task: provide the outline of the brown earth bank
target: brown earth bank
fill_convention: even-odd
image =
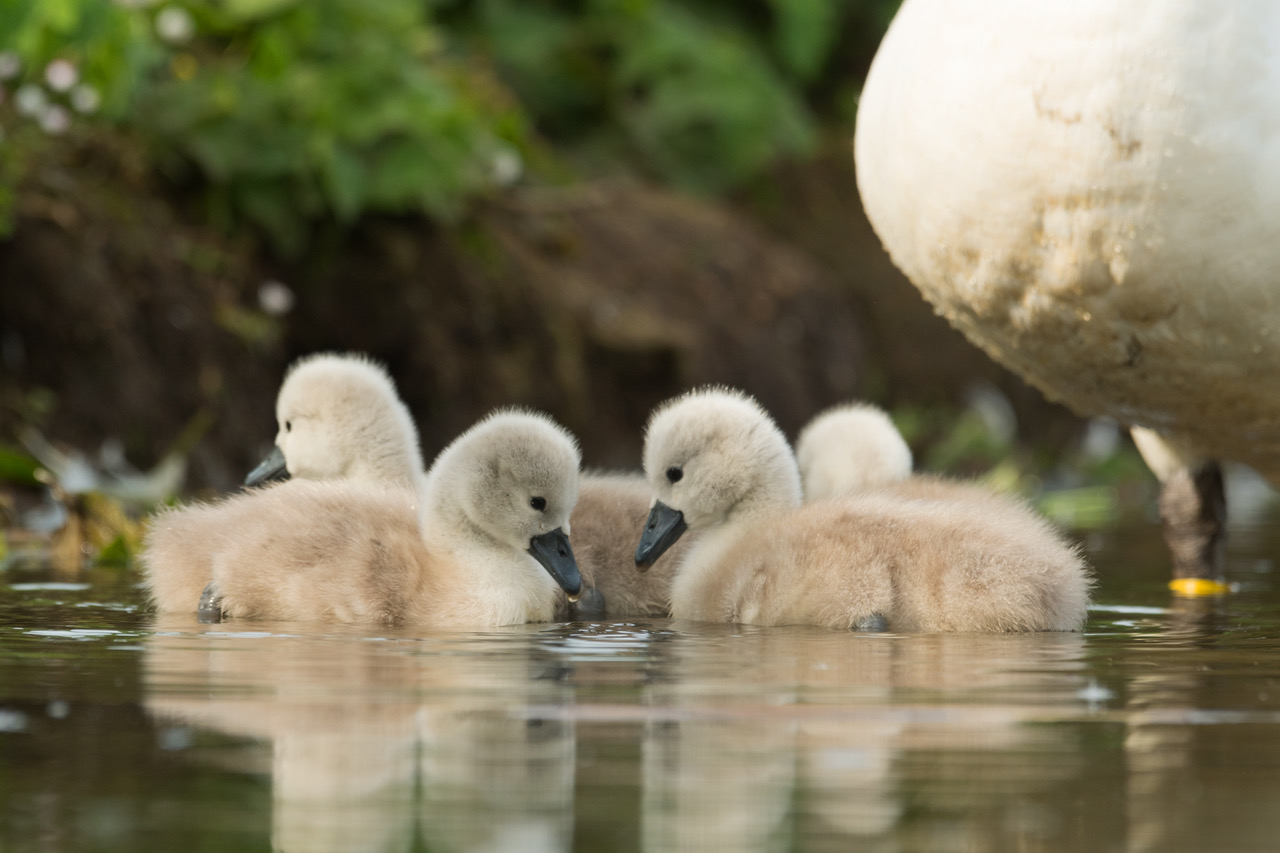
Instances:
[[[779,171],[755,200],[731,207],[624,180],[553,190],[522,190],[482,204],[461,224],[443,228],[419,218],[369,218],[350,231],[321,226],[307,256],[286,264],[200,223],[189,199],[157,185],[127,146],[98,141],[51,148],[21,187],[15,231],[0,244],[0,442],[13,443],[26,424],[58,442],[92,452],[108,437],[119,437],[134,464],[149,467],[197,419],[209,425],[191,451],[188,489],[232,489],[272,439],[274,391],[289,360],[315,350],[361,350],[385,361],[418,421],[427,458],[486,410],[511,403],[545,409],[580,436],[587,465],[635,468],[639,461],[643,421],[654,404],[693,385],[717,382],[741,387],[758,396],[791,435],[820,408],[859,395],[890,403],[958,402],[969,381],[988,378],[1008,393],[1027,429],[1070,431],[1076,421],[989,361],[937,318],[886,259],[858,207],[851,165],[834,156]],[[285,284],[296,297],[291,312],[273,317],[259,305],[260,286],[271,279]]]

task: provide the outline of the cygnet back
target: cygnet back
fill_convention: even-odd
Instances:
[[[579,498],[572,515],[572,542],[583,580],[584,597],[577,607],[570,607],[563,600],[558,612],[558,619],[613,619],[637,617],[665,617],[670,606],[670,585],[676,566],[697,536],[686,536],[672,546],[666,557],[646,573],[637,572],[634,561],[636,531],[642,529],[650,509],[652,492],[643,475],[637,473],[587,472],[580,479]],[[584,608],[591,589],[598,593],[593,611]]]
[[[800,470],[806,501],[856,493],[868,488],[903,481],[912,474],[912,454],[901,434],[884,411],[870,404],[852,403],[829,409],[815,417],[801,432],[796,443],[796,459]]]

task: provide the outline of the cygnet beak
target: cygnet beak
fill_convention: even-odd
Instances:
[[[580,573],[567,536],[561,528],[531,538],[528,553],[541,564],[564,591],[570,601],[577,601],[582,586]]]
[[[682,512],[673,509],[657,500],[652,508],[635,554],[635,561],[637,569],[642,572],[646,571],[656,562],[658,558],[676,542],[687,529]]]
[[[244,485],[251,486],[270,481],[288,479],[289,475],[287,470],[285,457],[277,445],[246,477]]]

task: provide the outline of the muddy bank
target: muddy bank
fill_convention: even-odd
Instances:
[[[197,415],[212,424],[192,452],[189,487],[231,488],[273,435],[272,398],[287,361],[315,349],[360,349],[385,359],[421,425],[427,454],[494,405],[519,404],[545,408],[580,434],[588,464],[633,467],[639,459],[640,427],[651,405],[691,385],[723,381],[757,393],[791,431],[822,406],[861,393],[867,356],[859,304],[820,263],[737,212],[630,182],[514,194],[482,206],[461,226],[443,230],[419,219],[371,219],[352,232],[323,234],[308,257],[286,265],[212,230],[130,163],[127,150],[96,143],[53,150],[23,187],[16,230],[0,247],[0,334],[4,363],[0,439],[11,442],[24,423],[57,440],[92,452],[106,437],[118,437],[136,465],[152,465]],[[259,303],[260,286],[271,279],[285,283],[296,298],[291,312],[273,318]]]
[[[196,416],[205,415],[215,424],[191,452],[194,481],[224,485],[262,436],[256,408],[273,393],[285,352],[278,335],[246,333],[260,272],[249,249],[195,224],[153,184],[129,148],[106,137],[89,144],[63,143],[51,147],[21,187],[15,232],[0,244],[0,351],[4,375],[0,387],[0,441],[14,444],[19,428],[31,424],[56,441],[93,453],[106,438],[119,438],[134,464],[152,465]]]

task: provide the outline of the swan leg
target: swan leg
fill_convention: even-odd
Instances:
[[[1223,477],[1219,462],[1199,455],[1177,439],[1139,427],[1130,429],[1135,443],[1146,462],[1161,483],[1159,506],[1165,541],[1171,553],[1174,589],[1191,594],[1216,593],[1221,591],[1225,571],[1226,505]],[[1202,587],[1192,583],[1178,584],[1183,581],[1210,581]]]
[[[1221,581],[1224,575],[1224,565],[1226,505],[1223,478],[1220,465],[1214,460],[1193,469],[1180,469],[1162,483],[1159,506],[1165,541],[1171,553],[1174,579],[1188,578]]]
[[[851,626],[850,630],[854,632],[861,632],[880,633],[887,632],[889,628],[886,618],[881,613],[872,613],[859,619]]]
[[[211,581],[205,588],[199,601],[197,611],[198,621],[202,623],[220,623],[223,619],[220,595]]]
[[[603,620],[606,616],[606,603],[604,595],[594,587],[584,587],[578,601],[569,604],[569,621],[596,621]]]

